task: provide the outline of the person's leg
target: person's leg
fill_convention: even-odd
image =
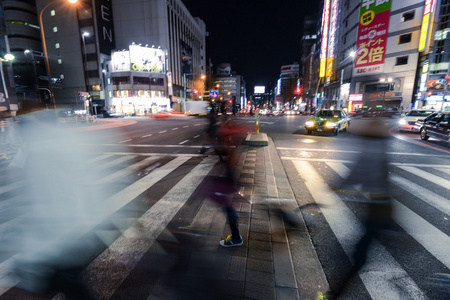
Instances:
[[[220,243],[221,246],[226,247],[240,246],[243,244],[243,240],[241,236],[240,237],[239,226],[239,216],[237,211],[231,206],[226,206],[225,209],[230,227],[231,235],[228,236],[225,240],[221,240]]]

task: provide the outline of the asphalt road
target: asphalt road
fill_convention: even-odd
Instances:
[[[138,118],[109,119],[96,125],[78,129],[89,139],[89,158],[86,162],[95,177],[98,172],[104,174],[96,179],[109,199],[107,210],[112,213],[125,210],[125,215],[118,216],[113,224],[105,223],[94,229],[97,240],[104,240],[109,249],[99,248],[98,253],[109,251],[108,261],[101,255],[92,262],[90,267],[94,277],[89,279],[100,298],[108,299],[129,274],[137,278],[141,275],[132,269],[149,249],[159,251],[152,242],[169,224],[183,224],[185,220],[193,218],[198,208],[190,196],[206,174],[215,169],[215,159],[209,158],[202,162],[200,151],[205,141],[205,130],[208,124],[208,118],[174,116],[166,119]],[[384,119],[384,123],[390,135],[384,154],[389,164],[394,223],[371,246],[366,265],[352,281],[351,287],[344,292],[344,299],[398,299],[398,290],[409,299],[444,299],[449,293],[441,288],[430,278],[439,273],[450,274],[450,230],[449,223],[450,149],[445,143],[433,140],[421,141],[418,134],[398,133],[395,129],[395,119]],[[329,186],[342,181],[367,144],[357,134],[368,120],[353,119],[349,131],[338,136],[318,134],[306,135],[303,125],[308,116],[262,116],[260,131],[267,134],[275,145],[308,229],[309,234],[330,286],[334,289],[341,274],[350,268],[354,246],[363,232],[362,226],[367,212],[367,193],[348,194],[345,190],[331,190]],[[20,172],[6,170],[2,160],[0,195],[2,195],[0,222],[2,245],[14,238],[14,224],[21,222],[22,206],[13,204],[28,200],[20,195],[22,191]],[[230,120],[244,137],[247,131],[253,131],[254,118],[241,116]],[[0,270],[8,268],[14,248],[2,246]],[[133,240],[134,233],[142,228],[153,235],[139,242]],[[123,270],[116,273],[110,271],[114,261],[119,261]],[[294,266],[302,266],[302,258],[293,252]],[[129,290],[117,290],[116,297],[134,294]],[[63,179],[72,171],[65,169],[60,175]],[[137,219],[143,228],[129,225]],[[162,221],[155,226],[154,218]],[[5,276],[0,271],[0,281]],[[78,150],[66,148],[68,152]]]

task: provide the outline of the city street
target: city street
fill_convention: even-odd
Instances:
[[[102,188],[102,217],[76,228],[79,255],[89,256],[83,270],[84,279],[96,299],[210,299],[211,295],[221,299],[313,299],[318,292],[335,289],[342,274],[351,268],[355,244],[361,236],[370,198],[364,190],[349,192],[345,189],[335,188],[348,174],[367,143],[357,135],[369,120],[352,118],[349,130],[336,136],[316,133],[307,136],[303,126],[308,116],[262,116],[260,132],[268,135],[268,147],[254,147],[242,141],[235,149],[239,157],[237,165],[241,186],[233,201],[241,217],[241,234],[245,242],[241,247],[221,248],[218,241],[229,233],[226,217],[216,205],[199,197],[206,175],[218,175],[224,168],[213,151],[201,154],[208,118],[176,115],[164,119],[137,117],[118,119],[99,119],[96,123],[75,128],[78,134],[89,139],[85,162],[95,178],[94,186]],[[382,119],[390,135],[384,155],[387,159],[393,211],[393,223],[371,243],[366,263],[344,291],[341,299],[446,299],[450,292],[450,284],[434,279],[439,274],[450,275],[450,204],[450,149],[448,144],[434,140],[422,141],[418,134],[398,133],[396,129],[397,119]],[[0,299],[63,299],[57,294],[31,295],[18,288],[21,284],[20,278],[11,275],[16,260],[24,249],[12,246],[28,213],[24,204],[28,201],[21,168],[8,166],[11,160],[1,159],[0,165]],[[267,209],[267,224],[256,218],[263,210],[262,205],[267,198],[283,202],[299,223],[293,228],[286,222],[279,227],[272,209]],[[245,139],[247,132],[254,132],[255,118],[248,115],[229,118]],[[89,206],[93,210],[98,203],[93,201]]]

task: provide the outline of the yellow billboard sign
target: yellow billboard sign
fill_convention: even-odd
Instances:
[[[436,0],[426,0],[424,9],[424,13],[422,23],[420,37],[418,50],[419,52],[428,51],[430,43],[432,29],[433,25],[434,17],[434,11],[436,3]]]

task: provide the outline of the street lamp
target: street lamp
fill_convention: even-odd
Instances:
[[[43,16],[43,12],[52,4],[61,0],[54,0],[43,7],[40,13],[39,20],[42,39],[44,51],[46,62],[48,78],[49,78],[49,83],[51,94],[54,109],[56,109],[56,104],[54,96],[53,86],[50,68],[48,55],[46,42],[44,29],[43,26],[43,22],[42,18]],[[67,0],[68,2],[73,4],[77,2],[77,0]]]
[[[81,36],[82,36],[83,45],[84,59],[84,67],[86,79],[87,91],[89,99],[90,102],[90,82],[88,70],[87,60],[86,45],[85,41],[85,37],[90,36],[89,32],[83,32]],[[91,108],[89,108],[89,112],[91,115]]]

